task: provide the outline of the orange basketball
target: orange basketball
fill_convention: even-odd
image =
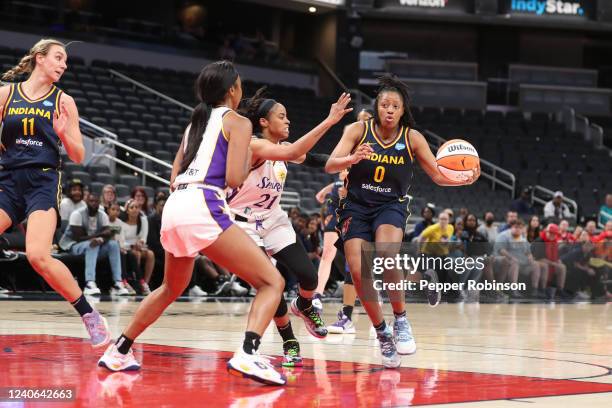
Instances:
[[[460,139],[454,139],[446,142],[439,148],[435,158],[440,172],[447,178],[452,181],[464,181],[473,175],[473,169],[479,165],[479,157],[475,148],[469,143]]]

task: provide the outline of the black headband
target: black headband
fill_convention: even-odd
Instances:
[[[277,102],[273,99],[264,99],[262,103],[260,105],[257,111],[257,118],[266,118],[272,108]]]

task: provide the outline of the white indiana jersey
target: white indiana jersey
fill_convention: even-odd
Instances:
[[[273,161],[267,160],[252,169],[243,184],[227,194],[227,201],[233,214],[240,215],[250,220],[259,220],[267,218],[276,211],[281,210],[280,201],[284,186],[287,174],[287,167],[284,161]]]
[[[231,110],[226,107],[219,107],[211,110],[208,122],[202,138],[203,138],[197,153],[195,157],[185,172],[177,176],[174,182],[174,187],[183,184],[205,184],[223,189],[227,186],[225,181],[228,147],[228,140],[223,129],[223,116]],[[187,148],[189,126],[185,133],[183,148]]]

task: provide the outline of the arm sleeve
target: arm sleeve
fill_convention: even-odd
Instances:
[[[304,161],[302,164],[309,167],[322,168],[324,168],[326,163],[329,158],[329,155],[325,154],[321,154],[308,152]]]

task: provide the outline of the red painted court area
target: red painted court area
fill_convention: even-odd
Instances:
[[[232,353],[219,351],[156,345],[138,344],[135,348],[137,358],[144,363],[140,373],[111,373],[95,365],[99,356],[84,339],[44,335],[12,335],[0,337],[0,387],[22,388],[72,388],[76,399],[67,404],[53,403],[52,407],[71,406],[173,406],[240,407],[273,406],[364,407],[421,405],[593,393],[612,392],[612,384],[504,375],[408,368],[396,370],[384,370],[378,365],[305,359],[305,367],[286,371],[290,383],[285,387],[269,387],[229,375],[225,366]],[[44,401],[31,401],[24,406],[48,406]]]

